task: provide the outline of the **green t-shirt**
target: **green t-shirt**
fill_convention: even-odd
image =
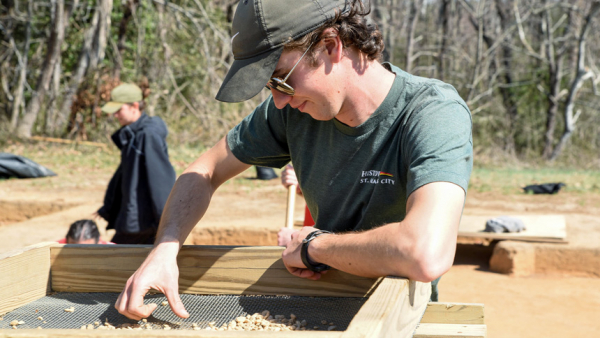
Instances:
[[[356,127],[350,127],[336,120],[318,121],[288,106],[281,110],[276,108],[271,96],[227,134],[227,142],[234,155],[243,163],[281,168],[291,160],[308,206],[318,228],[338,232],[365,230],[405,219],[407,197],[418,188],[428,183],[441,181],[455,183],[466,191],[472,167],[472,123],[469,109],[453,87],[440,81],[413,76],[396,67],[384,64],[396,74],[392,88],[380,106],[366,122]]]

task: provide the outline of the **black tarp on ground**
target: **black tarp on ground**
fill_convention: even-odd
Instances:
[[[36,178],[50,176],[57,176],[54,172],[25,157],[7,153],[0,153],[0,179],[15,178]]]
[[[544,183],[546,184],[530,185],[526,186],[521,189],[523,189],[525,193],[540,194],[555,194],[559,192],[559,191],[562,187],[567,186],[563,183]]]

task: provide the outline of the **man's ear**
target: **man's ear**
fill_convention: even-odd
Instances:
[[[332,63],[338,63],[342,59],[343,53],[343,44],[338,34],[337,30],[331,28],[327,28],[322,34],[322,40],[325,47],[327,54],[331,60]]]
[[[130,104],[132,107],[138,110],[139,110],[139,102],[134,102]]]

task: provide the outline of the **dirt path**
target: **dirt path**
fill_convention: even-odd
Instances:
[[[443,278],[440,284],[442,301],[485,303],[489,337],[549,337],[590,336],[600,331],[600,322],[596,318],[600,304],[600,278],[584,278],[552,275],[518,278],[489,272],[485,255],[459,250],[457,262]],[[209,210],[188,239],[187,244],[215,244],[276,245],[276,232],[284,224],[286,192],[276,180],[265,182],[246,179],[254,174],[250,171],[244,174],[245,178],[226,183],[214,196]],[[0,218],[0,253],[39,242],[56,240],[65,234],[70,223],[78,219],[87,218],[100,206],[109,174],[96,174],[90,179],[76,179],[73,184],[56,183],[57,178],[33,180],[12,180],[0,182],[0,203],[31,203],[41,210],[40,203],[54,203],[49,215],[40,216],[16,223]],[[561,194],[554,196],[509,196],[498,194],[470,192],[465,209],[465,214],[479,215],[521,213],[560,213],[566,215],[570,246],[592,248],[600,247],[600,196],[582,196],[575,194]],[[301,217],[304,205],[302,199],[296,199],[296,216]],[[9,209],[2,208],[2,215]],[[104,233],[105,239],[112,235]],[[106,224],[100,222],[101,229]]]

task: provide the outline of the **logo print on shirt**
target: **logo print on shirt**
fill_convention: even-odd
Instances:
[[[395,184],[394,175],[389,173],[377,170],[368,170],[366,171],[362,171],[361,175],[360,184],[388,184],[393,185]]]

